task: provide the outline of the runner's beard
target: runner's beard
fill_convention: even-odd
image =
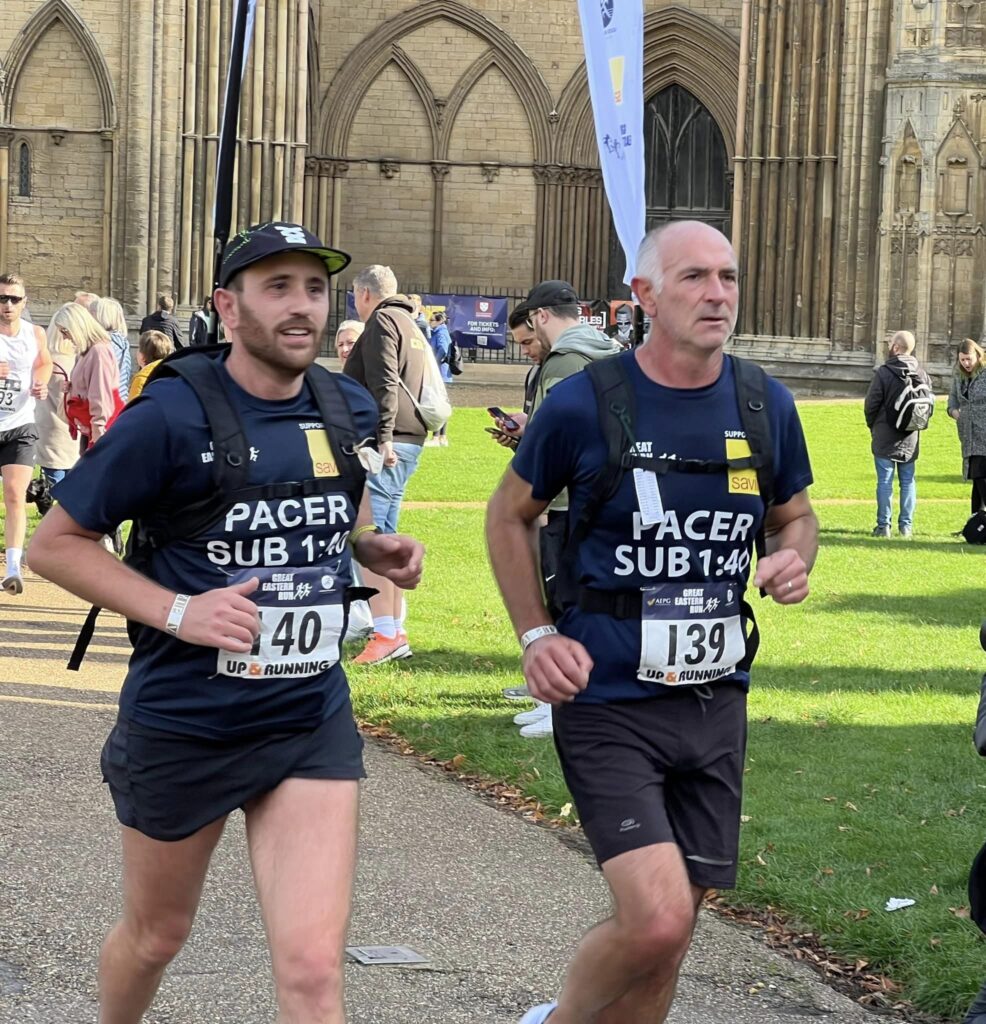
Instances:
[[[277,328],[269,327],[255,315],[247,303],[240,298],[240,322],[237,327],[237,339],[251,356],[282,376],[293,378],[304,372],[314,361],[318,353],[320,335],[312,321],[286,320],[276,327],[303,326],[312,328],[312,340],[308,346],[289,349],[280,347]]]

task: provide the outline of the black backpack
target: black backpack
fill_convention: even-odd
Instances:
[[[450,343],[447,356],[445,360],[452,375],[457,376],[463,374],[463,361],[461,348],[455,340],[450,331],[449,333]]]
[[[619,618],[641,618],[641,590],[600,591],[580,586],[577,579],[578,551],[601,510],[619,489],[625,473],[641,468],[663,475],[669,472],[713,473],[754,469],[765,510],[772,504],[774,496],[773,450],[767,402],[767,375],[757,364],[731,356],[741,421],[751,454],[744,458],[715,461],[688,459],[643,459],[634,454],[637,443],[635,435],[636,414],[633,387],[626,373],[622,356],[591,362],[583,372],[589,376],[595,393],[601,429],[607,448],[607,462],[593,482],[590,498],[574,522],[569,523],[569,534],[554,590],[556,611],[575,606],[587,612],[600,612]],[[752,611],[744,601],[744,612],[752,623],[744,667],[751,663],[760,640]],[[754,538],[758,559],[766,555],[764,524]]]
[[[962,535],[967,543],[978,545],[986,544],[986,512],[982,511],[976,511],[969,519],[962,530]]]
[[[352,411],[335,375],[315,363],[305,373],[305,385],[315,399],[340,476],[248,486],[250,449],[240,417],[228,394],[221,365],[230,346],[219,344],[180,348],[154,368],[151,380],[179,376],[191,387],[206,413],[212,437],[212,464],[213,488],[205,498],[191,505],[163,502],[150,517],[134,521],[124,555],[124,562],[147,575],[152,552],[180,539],[193,539],[217,521],[234,501],[267,500],[277,498],[302,497],[340,489],[348,493],[355,508],[359,507],[366,474],[354,450],[366,439],[359,436]],[[93,605],[85,621],[67,667],[77,672],[93,635],[100,608]],[[141,623],[128,622],[128,633],[133,644],[144,627]],[[363,596],[359,588],[349,589],[351,599]],[[144,401],[143,394],[120,413]]]
[[[924,430],[929,426],[935,407],[935,397],[930,385],[915,372],[910,370],[905,370],[902,376],[892,370],[898,388],[886,403],[886,414],[889,424],[897,430],[906,433]]]

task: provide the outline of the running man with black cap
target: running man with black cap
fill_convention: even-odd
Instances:
[[[283,1024],[343,1024],[343,950],[354,872],[362,751],[339,658],[352,558],[405,589],[420,580],[423,548],[409,537],[378,534],[363,494],[364,469],[377,455],[360,440],[374,437],[378,409],[357,383],[314,366],[329,313],[329,279],[350,261],[298,225],[271,222],[237,234],[226,251],[215,299],[230,345],[176,353],[173,374],[167,361],[107,435],[54,491],[60,503],[44,520],[31,545],[32,566],[67,590],[127,616],[136,645],[121,696],[119,718],[102,752],[102,769],[121,823],[124,872],[124,914],[104,943],[99,975],[100,1024],[138,1024],[191,927],[210,860],[231,811],[244,810],[250,859],[272,958],[279,1009]],[[194,360],[215,379],[217,404],[232,408],[239,419],[242,460],[215,431],[216,409],[206,409],[185,374]],[[129,518],[152,542],[142,575],[104,551],[99,538]],[[204,509],[196,534],[167,537],[168,515],[181,522],[189,509]],[[213,474],[234,469],[242,489],[218,497]]]

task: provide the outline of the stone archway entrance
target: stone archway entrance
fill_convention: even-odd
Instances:
[[[644,113],[646,229],[677,220],[697,220],[710,224],[729,236],[731,232],[731,178],[729,160],[722,131],[709,111],[691,92],[679,85],[673,84],[661,90],[647,102]],[[612,296],[627,294],[622,282],[625,262],[615,231],[611,231],[609,290]]]

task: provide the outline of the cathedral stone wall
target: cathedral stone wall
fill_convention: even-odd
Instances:
[[[986,259],[986,1],[844,0],[834,4],[756,0],[645,0],[645,89],[648,99],[674,86],[705,109],[727,155],[731,232],[743,269],[739,348],[780,367],[802,367],[805,380],[864,379],[893,328],[911,327],[928,362],[945,369],[960,338],[983,335]],[[338,0],[258,0],[255,44],[244,77],[234,198],[235,228],[267,218],[302,219],[354,255],[354,266],[386,261],[409,286],[522,292],[540,277],[568,277],[586,296],[604,296],[622,275],[598,168],[578,18],[571,0],[366,0],[357,16]],[[221,102],[230,37],[229,0],[6,0],[0,27],[0,263],[23,272],[41,316],[80,289],[115,293],[133,316],[145,312],[160,289],[174,292],[185,309],[198,303],[212,280],[211,214]]]

